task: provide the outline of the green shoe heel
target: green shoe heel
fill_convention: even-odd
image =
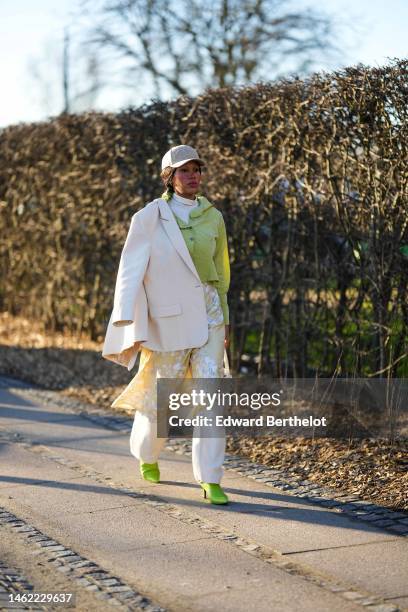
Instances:
[[[211,483],[207,483],[201,482],[200,484],[201,488],[202,486],[204,499],[208,499],[213,504],[220,504],[218,505],[226,504],[230,501],[227,496],[222,489],[219,484]]]
[[[140,472],[143,479],[155,483],[159,483],[160,479],[160,473],[159,468],[157,463],[150,464],[141,462],[140,465]]]

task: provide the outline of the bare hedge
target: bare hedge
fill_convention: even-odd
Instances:
[[[311,373],[368,376],[408,376],[407,355],[408,304],[407,299],[408,258],[407,151],[407,61],[395,60],[385,67],[369,69],[360,65],[330,74],[318,74],[307,80],[293,79],[247,87],[208,90],[197,98],[182,97],[171,103],[157,103],[113,114],[62,115],[46,123],[13,125],[0,131],[1,309],[43,321],[45,328],[64,329],[72,333],[87,331],[93,339],[102,339],[111,307],[117,266],[132,214],[162,192],[159,176],[161,155],[171,146],[182,142],[194,145],[208,162],[203,191],[223,212],[229,233],[232,274],[230,301],[232,332],[231,355],[234,369],[252,354],[258,373],[305,376]]]

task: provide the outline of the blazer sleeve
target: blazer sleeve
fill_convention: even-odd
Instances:
[[[115,287],[114,300],[114,304],[112,314],[112,324],[118,327],[132,324],[134,320],[134,314],[138,290],[141,286],[147,267],[150,255],[151,242],[139,213],[135,213],[132,218],[129,231],[121,254]]]

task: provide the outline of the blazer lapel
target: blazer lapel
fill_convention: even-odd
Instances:
[[[163,226],[169,238],[173,245],[186,264],[200,281],[201,281],[182,234],[175,218],[167,202],[160,198],[159,203],[160,218]]]

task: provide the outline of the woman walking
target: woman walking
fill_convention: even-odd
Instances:
[[[171,147],[163,157],[161,176],[166,189],[161,198],[157,198],[133,215],[128,235],[121,255],[115,288],[114,305],[108,326],[102,353],[104,357],[131,369],[136,361],[137,352],[141,350],[138,373],[111,405],[136,410],[130,441],[130,452],[140,461],[140,471],[143,479],[156,483],[160,482],[159,456],[166,439],[156,437],[157,409],[157,378],[183,378],[190,374],[194,378],[221,378],[223,374],[224,347],[228,344],[229,315],[227,297],[230,280],[230,271],[226,232],[222,213],[199,192],[203,162],[194,148],[186,145]],[[204,497],[216,504],[227,504],[228,500],[220,485],[225,451],[225,437],[193,437],[192,446],[193,475],[203,490]]]

